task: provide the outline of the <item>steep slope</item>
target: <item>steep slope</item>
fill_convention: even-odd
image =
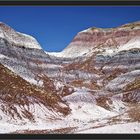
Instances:
[[[126,24],[125,25],[115,28],[111,28],[105,29],[93,27],[86,30],[80,32],[76,35],[72,41],[62,52],[58,53],[53,53],[52,55],[55,55],[61,57],[76,57],[83,56],[83,57],[90,54],[101,52],[108,53],[106,54],[111,53],[120,50],[124,50],[128,48],[132,48],[139,45],[140,43],[139,39],[140,33],[140,22],[136,22],[132,23]],[[49,54],[51,55],[51,53]]]
[[[87,118],[92,120],[91,122],[97,121],[93,116],[97,115],[100,120],[98,127],[105,126],[123,123],[126,123],[126,127],[128,122],[136,122],[140,120],[139,109],[139,105],[140,101],[139,95],[140,89],[139,85],[140,73],[140,44],[139,40],[140,34],[140,26],[139,22],[135,22],[111,29],[105,29],[91,28],[87,30],[80,32],[74,39],[66,49],[59,54],[59,57],[68,57],[73,59],[77,56],[77,61],[73,61],[73,63],[65,65],[62,70],[63,72],[63,80],[70,85],[75,87],[77,92],[67,96],[63,98],[66,99],[70,105],[72,112],[78,112],[81,114],[81,118],[74,113],[74,117],[78,121],[82,121],[82,119]],[[95,113],[98,106],[110,112],[103,113],[103,118],[101,114]],[[105,114],[108,114],[108,118],[103,119],[105,117]],[[96,128],[96,122],[92,127]],[[106,123],[102,122],[102,120],[106,120]],[[79,89],[85,92],[79,92]],[[98,112],[104,112],[102,109]],[[92,133],[97,132],[93,130]],[[86,132],[88,132],[89,126]],[[76,130],[82,132],[82,130]],[[93,107],[94,109],[89,110]],[[88,117],[91,115],[93,117]],[[93,110],[93,114],[91,113]],[[94,97],[90,96],[93,95]]]
[[[3,123],[7,124],[14,124],[18,126],[20,129],[20,125],[27,125],[26,127],[29,125],[39,125],[43,124],[43,122],[47,123],[47,121],[50,121],[54,119],[58,119],[65,115],[69,114],[70,110],[66,103],[57,95],[55,93],[52,89],[47,88],[47,87],[43,89],[36,86],[32,85],[17,75],[16,75],[12,72],[2,65],[0,63],[0,76],[1,74],[0,83],[0,113],[1,111],[0,118],[0,124],[3,125]],[[0,128],[0,131],[4,131],[4,128]],[[49,81],[49,84],[51,84],[51,81]],[[8,130],[6,131],[12,131],[10,130],[6,129]],[[44,82],[46,81],[44,78]]]
[[[140,89],[140,22],[135,22],[115,28],[104,29],[98,28],[92,28],[79,32],[67,48],[59,53],[52,53],[44,52],[33,38],[27,35],[22,34],[15,31],[6,25],[0,23],[0,28],[2,32],[0,39],[0,71],[3,78],[0,80],[1,118],[2,116],[1,122],[4,122],[2,132],[12,132],[12,130],[7,130],[6,125],[10,124],[10,126],[14,128],[15,133],[74,133],[87,132],[87,131],[95,133],[110,127],[115,128],[118,130],[123,123],[125,128],[125,126],[132,126],[131,130],[135,129],[134,125],[140,122],[140,115],[139,111],[140,97],[139,95]],[[16,123],[25,124],[17,128]],[[10,82],[5,86],[7,79]],[[103,126],[105,128],[96,129]],[[140,132],[137,129],[136,132]]]
[[[0,25],[0,38],[6,39],[9,43],[10,41],[12,45],[21,47],[30,48],[41,49],[41,47],[37,41],[36,40],[36,39],[31,36],[21,33],[17,32],[13,29],[7,25],[1,22]]]

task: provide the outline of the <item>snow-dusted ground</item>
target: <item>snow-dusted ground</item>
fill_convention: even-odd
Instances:
[[[7,120],[10,120],[6,117],[1,118],[0,123],[0,133],[9,133],[13,132],[17,130],[51,130],[73,127],[77,127],[77,130],[80,130],[87,129],[94,126],[95,128],[96,124],[98,126],[100,125],[97,123],[100,119],[100,122],[105,123],[109,117],[117,116],[120,112],[121,111],[117,109],[124,106],[124,105],[120,103],[118,103],[114,101],[115,108],[111,111],[104,109],[104,108],[97,105],[96,104],[95,96],[94,96],[90,93],[85,90],[87,89],[79,89],[79,91],[75,92],[72,94],[65,97],[64,96],[64,100],[66,100],[70,107],[72,111],[70,112],[72,113],[65,117],[64,118],[61,114],[53,112],[42,105],[31,105],[29,111],[32,112],[35,117],[35,122],[34,123],[27,120],[23,121],[17,121],[19,122],[14,121],[14,123],[10,121]],[[18,112],[22,115],[19,107],[17,107]],[[1,111],[2,116],[5,116]],[[63,106],[65,105],[61,104],[59,105]],[[123,109],[122,112],[123,114]],[[94,123],[92,122],[95,121]]]
[[[85,91],[86,92],[82,91],[84,92],[79,91],[81,92],[76,92],[71,95],[65,97],[64,99],[68,102],[70,107],[72,110],[71,114],[67,117],[71,118],[76,119],[79,121],[83,121],[83,122],[91,120],[89,119],[94,120],[98,118],[103,118],[115,115],[115,113],[113,113],[104,109],[104,108],[97,106],[96,104],[95,97],[97,96],[94,96],[89,93]]]
[[[72,133],[79,133],[84,134],[88,133],[92,134],[99,133],[99,134],[104,133],[124,133],[130,133],[128,134],[135,133],[140,133],[140,123],[138,122],[128,123],[124,123],[120,124],[110,125],[102,126],[102,124],[97,122],[92,123],[85,122],[81,123],[79,120],[79,122],[75,120],[68,120],[64,119],[66,120],[55,120],[44,122],[40,122],[39,124],[35,123],[28,122],[27,124],[21,124],[17,125],[8,123],[0,123],[0,133],[11,133],[16,131],[16,130],[20,131],[29,130],[54,130],[64,128],[73,127],[77,127],[77,129]]]
[[[64,97],[63,100],[65,100],[71,109],[71,113],[65,117],[61,114],[57,113],[53,110],[51,110],[42,105],[38,105],[34,104],[30,105],[30,111],[34,116],[35,122],[32,122],[26,119],[22,120],[16,119],[13,121],[10,120],[8,115],[6,115],[0,110],[0,133],[8,133],[13,132],[17,130],[48,130],[52,129],[53,130],[72,127],[77,127],[76,131],[72,133],[140,133],[140,123],[136,122],[131,123],[127,123],[122,121],[116,123],[126,123],[124,124],[109,125],[108,120],[112,118],[119,115],[125,113],[126,107],[122,101],[114,98],[111,104],[106,100],[106,104],[111,108],[107,109],[102,106],[98,106],[96,98],[97,96],[98,98],[100,93],[101,96],[106,94],[106,91],[100,92],[95,95],[87,91],[90,89],[83,88],[81,89],[76,89],[77,91],[71,94]],[[66,49],[61,52],[46,52],[46,54],[52,55],[57,57],[68,58],[74,58],[80,56],[88,56],[96,52],[102,55],[108,55],[113,56],[119,52],[132,49],[136,49],[136,48],[140,49],[140,38],[139,37],[129,40],[125,45],[114,47],[99,47],[93,48],[96,46],[91,46],[87,43],[83,44],[70,44]],[[41,48],[37,41],[33,37],[15,31],[8,26],[0,22],[0,38],[6,39],[9,43],[16,46],[28,48],[41,49]],[[134,70],[123,74],[112,80],[104,88],[111,90],[121,89],[125,87],[129,83],[133,82],[140,74],[140,70]],[[29,74],[29,71],[25,72],[26,68],[19,67],[23,69],[14,69],[8,65],[4,65],[15,73],[20,75],[24,79],[30,83],[42,86],[44,81],[36,79],[34,74]],[[65,73],[60,74],[61,77],[75,79],[75,73],[79,74],[79,79],[86,79],[87,81],[92,79],[99,79],[100,77],[96,74],[80,71],[76,71],[76,69],[73,73],[69,73],[65,75]],[[45,64],[37,64],[42,68],[47,68],[51,70],[55,69],[59,69],[63,67],[60,63],[56,64],[50,63]],[[54,84],[58,90],[65,85],[65,82],[55,81]],[[0,60],[9,59],[10,61],[10,58],[0,53]],[[21,115],[23,116],[21,107],[17,106],[16,108]],[[55,77],[57,76],[57,72],[48,74],[48,76]],[[98,80],[97,83],[98,85],[102,85],[102,81]],[[66,107],[66,104],[58,103],[62,107]],[[33,62],[29,62],[31,67],[35,66]],[[81,32],[89,32],[92,30],[88,29]],[[121,65],[117,67],[125,67]],[[96,28],[95,32],[98,31]],[[107,68],[108,66],[104,66]]]
[[[60,120],[59,120],[62,116],[62,114],[54,112],[51,110],[50,110],[43,105],[41,104],[32,104],[28,107],[29,106],[24,106],[23,108],[18,106],[16,106],[16,108],[18,112],[22,117],[24,116],[23,109],[25,108],[30,112],[33,114],[35,122],[29,121],[28,119],[24,118],[21,120],[18,118],[17,120],[15,115],[15,119],[11,119],[10,115],[7,115],[0,110],[0,133],[9,133],[13,132],[17,130],[28,130],[26,129],[33,130],[51,129],[54,129],[64,127],[64,125],[61,125]],[[60,105],[63,106],[65,105],[61,103]],[[57,120],[58,118],[58,122]],[[29,111],[28,109],[29,108]]]
[[[62,57],[62,56],[61,52],[47,52],[45,51],[46,54],[51,55],[57,57]]]
[[[69,47],[60,52],[47,52],[45,53],[56,57],[69,58],[74,58],[86,55],[86,54],[90,54],[90,53],[92,49],[93,48],[87,47],[85,46],[80,48],[80,52],[79,49],[80,46],[69,46]]]
[[[120,90],[124,88],[124,87],[132,82],[137,78],[140,77],[140,70],[133,70],[135,71],[128,72],[119,76],[116,78],[112,80],[107,84],[105,88],[111,90],[111,91]]]
[[[128,134],[135,133],[140,133],[140,123],[136,122],[132,123],[120,124],[113,125],[110,125],[102,127],[91,129],[89,129],[77,132],[75,133],[80,133],[84,134],[84,133],[88,134],[99,133],[99,134],[104,133],[112,134],[112,133],[116,134],[114,133],[121,133],[119,134],[124,133],[122,134],[130,133]]]
[[[117,48],[109,47],[110,48],[105,48],[105,51],[101,54],[106,55],[111,55],[109,56],[114,55],[121,51],[127,51],[131,49],[137,49],[135,48],[140,49],[140,38],[138,37],[133,39],[132,39],[125,44],[120,46],[117,46]]]

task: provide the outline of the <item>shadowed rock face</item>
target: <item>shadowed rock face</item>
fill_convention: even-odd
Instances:
[[[20,124],[27,124],[31,126],[29,123],[37,124],[41,126],[49,122],[50,126],[43,126],[44,129],[49,129],[42,132],[49,132],[51,127],[53,127],[52,133],[61,128],[74,128],[71,133],[78,132],[81,127],[91,128],[91,123],[101,121],[101,126],[106,124],[101,120],[107,120],[106,125],[119,123],[126,120],[126,115],[128,118],[126,122],[139,121],[139,114],[133,115],[132,110],[138,110],[140,99],[139,95],[140,89],[140,22],[135,22],[118,27],[109,29],[91,28],[78,33],[71,43],[61,52],[58,55],[54,54],[45,53],[41,48],[37,41],[33,37],[19,33],[2,23],[0,23],[0,75],[2,75],[0,81],[0,103],[1,121],[13,124],[17,123]],[[57,128],[51,125],[56,122]],[[39,127],[35,127],[37,131]],[[114,116],[117,119],[114,121]],[[24,128],[20,128],[21,131]]]

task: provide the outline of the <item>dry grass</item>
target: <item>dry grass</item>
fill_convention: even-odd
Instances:
[[[53,87],[50,80],[46,78],[46,79],[43,80],[47,83],[45,84],[50,84],[52,85],[48,85],[48,88],[44,89],[36,86],[29,83],[6,68],[2,65],[0,63],[0,76],[1,74],[0,83],[0,99],[3,103],[4,101],[5,106],[1,106],[1,109],[5,114],[10,115],[11,115],[13,119],[16,116],[21,119],[22,119],[22,117],[26,118],[32,121],[34,121],[33,115],[29,112],[29,108],[26,108],[23,106],[27,106],[29,107],[30,104],[39,103],[41,103],[48,108],[55,110],[56,112],[60,112],[64,114],[65,115],[69,114],[70,110],[68,107],[64,107],[64,108],[59,106],[58,102],[62,102],[64,103],[61,99],[52,89],[52,87]],[[18,112],[15,106],[15,105],[21,107],[23,116],[21,116]]]
[[[108,74],[110,75],[105,75],[105,79],[104,80],[110,81],[114,79],[119,75],[123,73],[126,73],[126,70],[125,69],[121,69],[117,68],[113,70],[112,69],[111,73]],[[106,74],[104,71],[102,72],[105,74]]]
[[[140,79],[136,78],[138,79],[134,79],[136,80],[126,86],[123,91],[127,92],[128,91],[137,90],[135,89],[140,89]]]
[[[77,128],[75,127],[66,127],[68,128],[64,128],[52,130],[48,129],[49,130],[25,130],[13,132],[12,135],[13,133],[16,134],[69,134],[73,132],[75,132],[73,131]]]
[[[80,70],[86,72],[92,73],[100,75],[102,75],[102,72],[98,70],[96,70],[94,66],[95,66],[95,55],[92,56],[86,60],[85,60],[81,62],[80,61],[78,62],[74,62],[76,63],[69,64],[64,67],[64,71],[75,70]]]
[[[81,80],[76,80],[71,82],[70,84],[75,87],[84,87],[88,88],[92,90],[99,90],[100,88],[97,84],[96,82],[92,81],[89,82],[91,83],[86,83],[85,80],[79,79]]]
[[[103,97],[99,97],[96,99],[97,105],[102,107],[108,110],[112,109],[110,107],[111,103],[112,105],[112,101],[109,97],[101,96]]]
[[[129,108],[131,109],[127,112],[129,117],[130,117],[131,120],[135,122],[136,121],[140,122],[140,104],[136,104],[131,108]]]

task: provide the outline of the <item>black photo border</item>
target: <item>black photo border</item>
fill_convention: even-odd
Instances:
[[[2,6],[140,6],[140,0],[0,0],[0,9],[1,7]],[[113,140],[119,140],[126,139],[124,140],[131,139],[140,139],[140,134],[0,134],[0,140],[7,139],[7,140],[10,139],[16,140],[16,139],[20,140],[21,139],[27,139],[38,140],[43,139],[47,140],[52,139],[90,139],[97,139],[104,140],[102,139]],[[140,14],[139,12],[138,14]]]

